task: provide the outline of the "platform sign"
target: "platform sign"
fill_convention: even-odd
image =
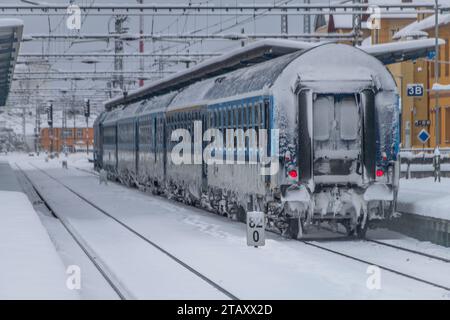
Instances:
[[[417,137],[422,144],[425,144],[430,138],[430,134],[426,131],[428,130],[422,129],[417,136]]]
[[[407,84],[407,96],[414,97],[419,97],[423,96],[424,92],[424,88],[423,84]]]
[[[415,120],[414,123],[416,127],[423,127],[430,126],[431,122],[430,120]]]
[[[265,245],[265,217],[263,212],[254,211],[247,213],[247,245],[256,247]]]

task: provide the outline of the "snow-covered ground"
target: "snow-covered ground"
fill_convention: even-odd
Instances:
[[[24,193],[11,191],[0,191],[0,299],[75,299],[79,298],[77,291],[69,290],[66,284],[67,279],[66,270],[46,231],[27,197]]]
[[[367,264],[315,248],[297,241],[287,240],[269,233],[265,248],[246,247],[245,225],[207,212],[143,193],[114,183],[100,186],[96,177],[73,167],[88,169],[92,166],[85,158],[84,154],[69,156],[69,170],[61,169],[61,159],[54,159],[46,163],[43,157],[30,157],[19,155],[10,155],[9,160],[20,164],[50,203],[72,226],[133,297],[140,298],[224,298],[220,292],[200,281],[135,237],[119,225],[79,199],[43,173],[33,168],[28,162],[32,163],[69,186],[84,197],[140,233],[241,299],[319,298],[344,299],[385,299],[450,298],[449,292],[382,269],[381,290],[370,290],[366,284],[369,276]],[[377,263],[421,277],[420,268],[428,268],[424,278],[447,285],[445,265],[424,259],[417,265],[410,254],[390,248],[385,250],[376,245],[343,242],[328,245]],[[397,244],[445,256],[449,249],[405,238],[388,238]]]
[[[443,219],[450,220],[450,178],[442,178],[440,183],[434,182],[434,178],[430,177],[429,178],[413,179],[401,179],[398,200],[398,210],[402,212],[411,213]]]

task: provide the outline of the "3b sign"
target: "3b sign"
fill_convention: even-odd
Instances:
[[[247,245],[256,247],[265,245],[265,218],[263,212],[252,211],[247,213]]]
[[[423,84],[408,84],[407,87],[407,96],[418,97],[419,97],[423,96],[424,90],[424,88]]]

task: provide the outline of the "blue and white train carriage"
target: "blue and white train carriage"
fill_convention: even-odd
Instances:
[[[266,214],[269,228],[293,237],[301,237],[311,223],[320,222],[341,223],[350,234],[364,235],[369,219],[390,217],[395,207],[399,176],[399,100],[395,81],[384,64],[423,56],[433,49],[434,39],[428,39],[368,47],[364,50],[343,44],[315,44],[287,41],[263,41],[211,60],[125,96],[106,102],[106,110],[95,123],[96,167],[106,169],[111,176],[121,181],[241,220],[249,210],[263,210]],[[173,150],[180,147],[180,141],[171,139],[176,129],[182,129],[191,136],[198,134],[205,139],[205,132],[217,129],[225,135],[224,145],[214,145],[210,154],[225,159],[230,153],[234,163],[208,163],[201,154],[209,142],[200,142],[200,159],[197,145],[185,144],[184,154],[198,161],[177,163],[173,159]],[[240,129],[244,131],[266,129],[269,136],[264,146],[251,144],[252,134],[244,135],[244,143],[226,144],[227,129]],[[260,173],[271,164],[275,169],[271,175]],[[230,137],[233,142],[242,137],[238,134]],[[271,162],[265,164],[262,160],[264,154]],[[263,135],[256,134],[260,142]],[[192,142],[183,138],[182,143]]]

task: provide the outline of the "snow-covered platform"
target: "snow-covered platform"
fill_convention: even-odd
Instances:
[[[441,183],[435,182],[433,178],[423,178],[419,179],[401,179],[399,191],[397,210],[402,216],[390,223],[390,228],[421,240],[430,241],[437,244],[450,247],[450,178],[442,178]]]
[[[68,289],[66,285],[67,278],[64,266],[57,252],[30,201],[22,191],[14,173],[8,163],[0,162],[0,299],[78,299],[77,293]]]
[[[375,263],[428,281],[450,286],[449,280],[443,276],[448,267],[445,263],[432,261],[425,257],[411,257],[412,253],[360,241],[319,242],[320,246],[332,246],[333,249],[369,262],[363,262],[317,248],[302,242],[289,240],[268,232],[265,246],[257,249],[247,246],[245,225],[205,211],[131,189],[111,182],[106,185],[99,185],[98,177],[91,173],[92,165],[77,156],[68,157],[68,169],[61,169],[61,159],[53,159],[47,162],[40,158],[28,158],[24,156],[10,159],[11,163],[17,162],[26,173],[55,212],[70,223],[76,233],[128,293],[135,298],[149,298],[206,297],[210,299],[220,298],[217,293],[196,278],[173,265],[173,261],[159,254],[116,222],[119,221],[159,246],[181,261],[240,299],[304,299],[319,298],[340,299],[344,298],[359,299],[407,299],[430,298],[448,299],[447,291],[409,277],[383,269],[382,290],[372,290],[367,287],[367,268]],[[379,239],[397,241],[400,245],[422,250],[423,244],[403,239],[394,239],[380,235]],[[448,257],[448,249],[428,244],[442,255]],[[416,258],[414,265],[408,262]]]

